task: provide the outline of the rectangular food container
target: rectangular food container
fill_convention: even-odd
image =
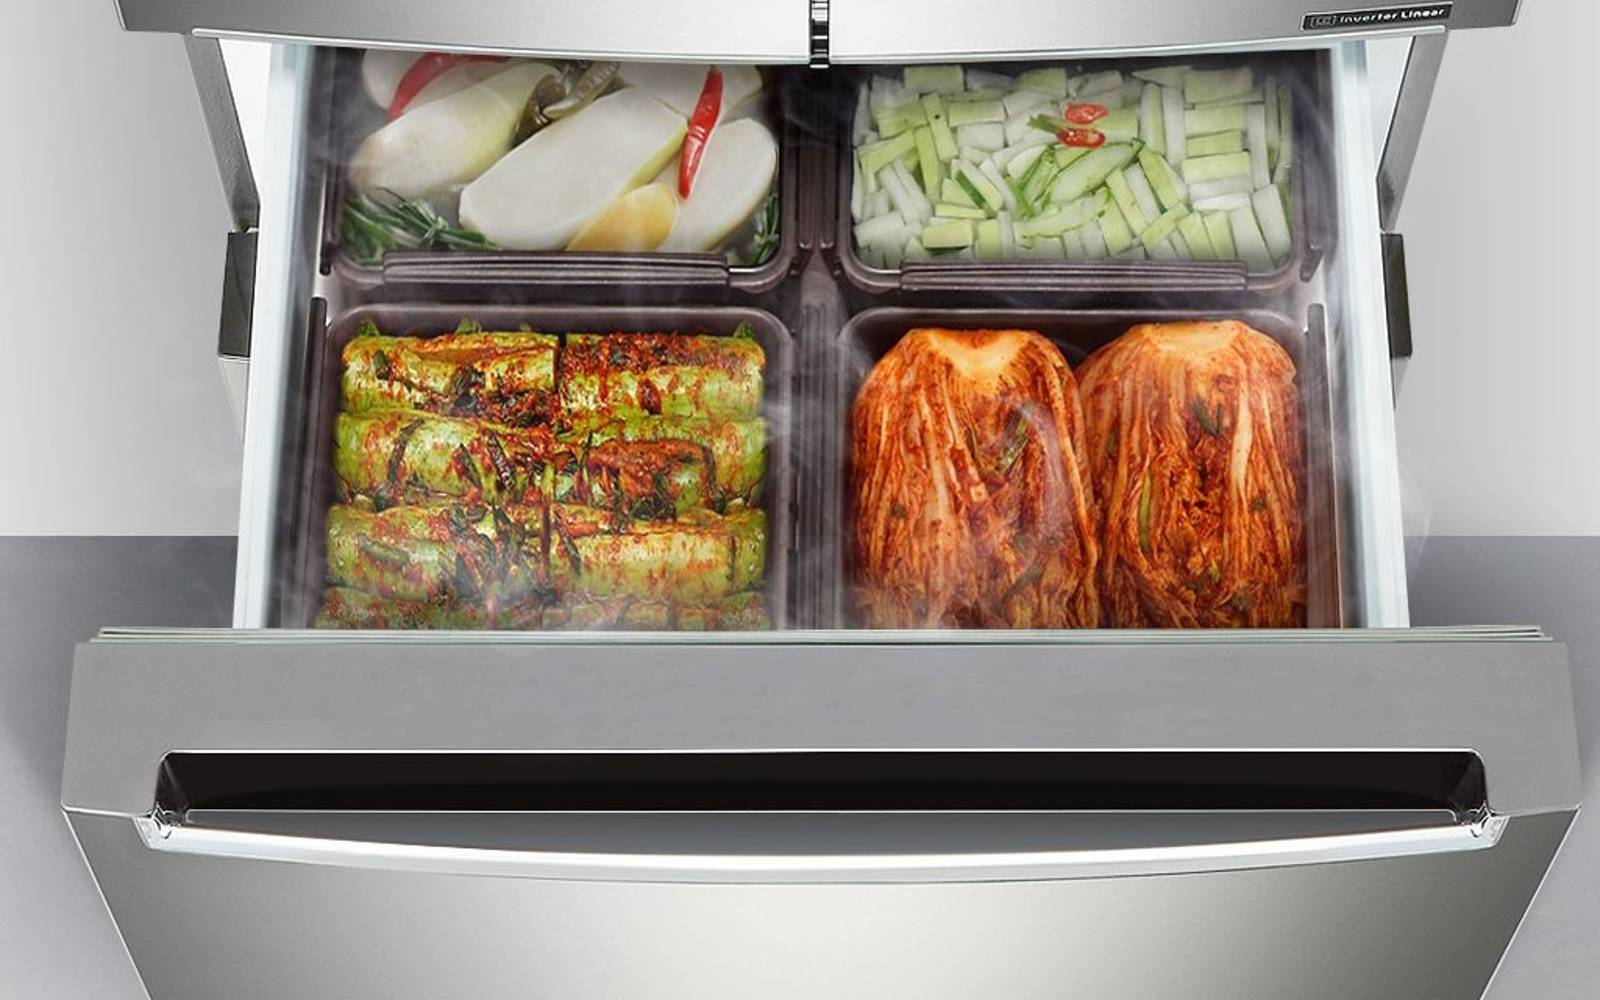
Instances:
[[[845,77],[852,85],[836,88],[831,116],[835,213],[828,239],[856,303],[865,306],[878,296],[900,293],[958,293],[982,295],[1040,293],[1068,293],[1102,300],[1117,293],[1223,294],[1245,292],[1269,295],[1281,293],[1314,277],[1329,247],[1331,210],[1325,172],[1330,167],[1328,125],[1331,120],[1329,72],[1324,55],[1314,52],[1277,52],[1238,56],[1186,57],[1183,62],[1200,69],[1248,62],[1292,84],[1295,164],[1291,177],[1294,250],[1286,261],[1271,272],[1253,273],[1240,261],[1079,260],[1059,262],[1031,260],[912,260],[896,270],[870,267],[855,250],[850,206],[854,152],[851,133],[857,92],[875,72],[893,75],[905,70],[899,66],[861,68]],[[1104,61],[1106,68],[1129,70],[1175,63],[1173,59],[1136,58]],[[1014,73],[1039,66],[1035,63],[994,64],[997,72]]]
[[[804,512],[803,558],[818,558],[822,601],[813,608],[823,627],[860,628],[854,608],[849,529],[850,415],[857,392],[874,365],[910,330],[923,326],[956,329],[1025,329],[1039,332],[1058,346],[1074,370],[1095,350],[1139,323],[1238,319],[1269,336],[1287,350],[1296,367],[1301,394],[1306,462],[1307,627],[1330,628],[1346,626],[1342,582],[1347,571],[1343,545],[1347,530],[1341,515],[1337,470],[1348,464],[1335,416],[1322,308],[1314,307],[1305,325],[1281,313],[1257,309],[1207,310],[1142,309],[1038,310],[884,307],[857,313],[839,332],[834,346],[835,376],[827,408],[823,497],[818,510]]]
[[[331,107],[322,255],[322,273],[334,273],[362,300],[391,300],[431,289],[455,299],[531,300],[577,286],[630,288],[634,299],[651,301],[650,289],[729,289],[754,295],[774,290],[799,263],[799,251],[810,245],[802,236],[802,214],[799,206],[807,125],[803,123],[804,88],[795,85],[791,70],[769,68],[768,113],[780,148],[776,186],[779,196],[780,228],[778,248],[767,262],[755,267],[732,267],[723,255],[711,253],[596,253],[553,251],[407,251],[387,254],[381,268],[364,265],[353,259],[342,246],[342,221],[348,185],[347,166],[363,135],[362,126],[376,123],[359,84],[361,50],[343,49],[319,71]]]
[[[768,425],[768,455],[762,494],[768,519],[767,606],[773,629],[786,628],[791,620],[790,564],[794,543],[794,473],[791,452],[793,346],[790,331],[772,314],[753,308],[735,306],[622,308],[591,306],[518,306],[426,303],[358,306],[336,316],[322,337],[313,336],[305,363],[303,440],[285,443],[282,509],[288,513],[279,535],[275,626],[290,628],[309,627],[316,616],[325,582],[326,513],[336,494],[332,458],[334,424],[339,408],[343,348],[369,320],[385,333],[430,336],[452,332],[462,318],[472,318],[488,329],[514,330],[523,324],[546,333],[682,332],[726,336],[747,323],[766,355],[764,412]]]

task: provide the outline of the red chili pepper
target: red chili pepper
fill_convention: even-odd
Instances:
[[[1109,115],[1109,110],[1103,105],[1095,103],[1074,103],[1068,105],[1065,110],[1064,117],[1068,121],[1078,125],[1089,125]]]
[[[1073,147],[1094,148],[1102,146],[1107,141],[1104,133],[1094,129],[1084,128],[1068,128],[1057,133],[1057,138],[1062,144]]]
[[[687,131],[681,148],[678,188],[681,197],[688,198],[710,135],[720,115],[723,93],[723,75],[715,66],[708,68],[702,91],[689,122]]]
[[[416,60],[400,80],[388,110],[390,121],[400,116],[426,86],[445,72],[462,64],[484,61],[503,62],[507,57],[481,54],[428,53]]]

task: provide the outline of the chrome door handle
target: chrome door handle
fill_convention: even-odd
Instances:
[[[641,883],[773,884],[928,883],[1045,881],[1207,873],[1450,854],[1494,848],[1507,825],[1507,818],[1490,814],[1465,822],[1341,834],[1182,845],[1003,852],[872,854],[664,854],[518,850],[324,838],[176,824],[156,814],[133,819],[145,847],[171,854],[447,875]]]

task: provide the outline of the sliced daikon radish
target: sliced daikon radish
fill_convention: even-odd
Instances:
[[[1187,157],[1187,137],[1183,94],[1175,88],[1163,87],[1162,91],[1164,126],[1167,159],[1174,164],[1181,164]]]
[[[460,205],[461,222],[480,231],[502,247],[514,250],[550,250],[565,246],[587,222],[624,193],[655,176],[678,151],[686,132],[686,119],[638,87],[628,87],[602,98],[575,114],[540,130],[463,190]],[[709,147],[733,126],[714,130],[695,187],[703,190],[718,158]],[[419,114],[430,112],[463,95],[457,95],[419,110]],[[676,236],[670,238],[675,247],[685,245]],[[762,190],[770,181],[770,171],[762,183]]]
[[[1145,246],[1151,260],[1175,260],[1181,258],[1170,239]]]
[[[1189,244],[1183,234],[1180,220],[1179,231],[1173,233],[1168,239],[1169,244],[1174,248],[1179,258],[1186,260],[1193,259],[1194,255]]]
[[[1040,237],[1027,247],[1019,247],[1018,256],[1031,259],[1048,260],[1061,260],[1066,258],[1067,254],[1061,238]]]
[[[1194,183],[1189,185],[1189,198],[1196,203],[1229,195],[1238,194],[1248,195],[1253,194],[1254,187],[1248,174],[1242,174],[1217,180]]]
[[[584,226],[567,246],[568,251],[609,252],[647,252],[656,250],[673,230],[679,203],[672,187],[665,183],[652,183],[628,192]]]
[[[555,70],[546,63],[523,62],[504,67],[485,80],[412,110],[365,138],[350,161],[350,181],[359,192],[386,189],[408,198],[424,196],[475,180],[506,158],[524,107],[539,81]],[[622,192],[615,191],[594,209],[598,211]],[[576,230],[576,226],[555,245],[563,245]],[[526,201],[540,201],[537,193],[530,193]]]
[[[903,252],[903,260],[905,261],[929,259],[931,255],[919,240],[914,235],[906,242]]]
[[[1002,101],[1008,118],[1036,112],[1049,114],[1054,112],[1054,108],[1048,111],[1042,110],[1043,106],[1055,103],[1051,95],[1037,90],[1019,90],[1006,96]]]
[[[714,251],[757,213],[771,192],[777,169],[778,147],[770,131],[758,120],[746,118],[722,123],[714,129],[705,148],[690,198],[681,203],[675,226],[660,248],[664,251]],[[674,183],[678,174],[675,166],[670,166],[666,172]]]
[[[1015,81],[1011,76],[979,68],[970,68],[965,71],[966,86],[969,91],[976,91],[990,89],[1010,90],[1015,86]]]
[[[1253,206],[1264,240],[1275,264],[1287,260],[1294,248],[1281,193],[1277,187],[1265,186],[1256,192],[1252,199]]]
[[[903,243],[907,229],[904,218],[895,211],[888,214],[875,217],[854,226],[854,234],[857,245],[861,247],[881,247],[893,243]]]
[[[865,214],[867,194],[860,169],[859,162],[852,158],[852,181],[850,207],[853,222],[858,223],[865,219]]]
[[[1087,101],[1096,95],[1120,91],[1123,81],[1123,75],[1118,71],[1113,70],[1087,74],[1068,80],[1068,94],[1077,100]]]
[[[507,63],[485,61],[473,61],[457,65],[442,73],[419,91],[407,107],[406,113],[471,86],[486,79],[507,68]]]
[[[361,62],[361,81],[364,92],[373,103],[386,110],[391,106],[400,82],[411,67],[424,53],[406,50],[370,49],[363,54]]]
[[[1252,208],[1246,207],[1229,212],[1229,219],[1238,258],[1244,261],[1251,270],[1263,272],[1273,269],[1274,262]]]
[[[1016,196],[992,158],[985,160],[979,164],[979,171],[1001,195],[1003,209],[1010,211],[1015,211],[1017,206]]]
[[[1167,150],[1165,134],[1165,119],[1160,86],[1154,83],[1146,83],[1143,89],[1139,107],[1140,137],[1155,154],[1165,156]]]
[[[1057,66],[1025,71],[1016,77],[1015,85],[1022,89],[1043,92],[1059,100],[1065,98],[1068,93],[1068,81],[1065,68]]]
[[[1258,189],[1268,186],[1271,182],[1271,172],[1269,166],[1265,105],[1253,104],[1246,107],[1246,139],[1250,157],[1252,183]]]
[[[859,88],[857,105],[853,121],[852,136],[852,143],[854,148],[858,148],[865,143],[867,135],[872,129],[872,122],[869,104],[869,94],[867,88]]]
[[[1185,78],[1191,70],[1188,65],[1154,67],[1134,71],[1132,75],[1136,78],[1165,87],[1181,89]]]
[[[957,144],[964,149],[977,149],[990,152],[1004,148],[1008,143],[1003,123],[985,123],[959,126],[955,131]]]
[[[1266,78],[1263,90],[1267,147],[1269,156],[1269,167],[1275,167],[1277,162],[1281,121],[1278,112],[1278,88],[1275,78],[1269,74]]]
[[[659,63],[622,63],[617,76],[623,84],[637,87],[686,118],[693,114],[704,87],[709,66],[705,64]],[[723,93],[719,120],[731,120],[744,110],[748,102],[763,90],[763,82],[759,70],[749,65],[718,64],[723,78]]]
[[[1139,121],[1137,109],[1125,108],[1111,111],[1103,118],[1093,124],[1093,128],[1104,134],[1107,143],[1135,142],[1139,137]]]
[[[889,198],[888,193],[880,188],[872,193],[868,198],[865,216],[869,218],[873,218],[890,213],[893,209],[892,203]]]
[[[999,229],[1001,257],[1006,258],[1016,257],[1018,249],[1011,214],[1005,211],[1000,211],[996,219]]]
[[[1186,111],[1184,117],[1186,134],[1190,136],[1215,134],[1219,132],[1232,131],[1243,129],[1246,123],[1246,105],[1228,105],[1217,107],[1199,108]]]

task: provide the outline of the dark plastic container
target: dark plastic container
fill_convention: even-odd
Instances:
[[[640,290],[638,300],[658,300],[685,288],[708,293],[729,289],[752,296],[773,290],[796,269],[803,243],[799,204],[805,127],[798,104],[806,99],[796,80],[804,71],[769,70],[768,114],[779,144],[779,165],[775,185],[779,193],[780,243],[770,260],[756,267],[733,267],[723,255],[710,253],[620,253],[488,251],[410,251],[389,253],[380,267],[362,265],[348,255],[341,245],[343,207],[348,187],[347,164],[365,134],[382,121],[370,107],[359,83],[360,50],[340,50],[325,80],[332,93],[333,120],[324,218],[323,273],[334,273],[364,300],[393,299],[397,289],[409,297],[419,290],[443,289],[454,298],[487,298],[490,289],[500,298],[537,298],[577,287],[608,288],[626,286]]]
[[[803,521],[801,575],[813,553],[822,578],[819,602],[809,611],[822,628],[860,628],[852,597],[852,575],[849,540],[850,412],[858,391],[873,366],[911,329],[928,326],[955,329],[1025,329],[1039,332],[1058,346],[1074,369],[1095,350],[1139,323],[1238,319],[1273,338],[1287,350],[1296,365],[1301,389],[1307,464],[1305,527],[1308,591],[1307,625],[1314,628],[1344,626],[1342,579],[1346,568],[1342,541],[1346,536],[1340,511],[1335,469],[1345,464],[1332,420],[1333,398],[1328,375],[1329,358],[1321,309],[1316,308],[1305,326],[1280,313],[1251,309],[1219,310],[1108,309],[1078,310],[940,309],[887,307],[867,310],[853,317],[837,335],[834,345],[835,376],[829,400],[825,450],[831,454],[821,469],[823,504]]]
[[[1325,254],[1330,185],[1324,179],[1327,157],[1326,123],[1331,121],[1327,60],[1321,53],[1286,53],[1200,57],[1188,61],[1197,67],[1237,65],[1244,60],[1290,84],[1294,99],[1294,162],[1292,190],[1294,248],[1289,259],[1273,271],[1253,273],[1241,262],[1090,260],[1055,262],[1031,260],[971,261],[934,259],[908,262],[897,271],[870,267],[856,252],[850,208],[853,156],[851,133],[857,91],[875,71],[894,75],[904,68],[895,66],[864,69],[850,76],[852,86],[838,88],[834,95],[833,190],[828,193],[836,205],[831,232],[824,242],[834,250],[840,270],[854,291],[853,301],[898,293],[1063,293],[1104,297],[1108,293],[1279,293],[1314,276]],[[1104,67],[1128,70],[1173,63],[1170,59],[1106,59]],[[996,71],[1012,73],[1043,64],[998,64]]]
[[[433,336],[453,332],[461,318],[473,318],[486,329],[514,330],[523,324],[542,332],[579,333],[673,332],[726,336],[748,323],[766,355],[764,410],[768,425],[768,459],[762,494],[768,518],[767,603],[773,629],[789,628],[792,617],[790,566],[795,541],[794,466],[791,453],[794,367],[794,339],[782,322],[764,310],[739,306],[687,307],[517,306],[426,303],[357,306],[335,317],[323,335],[312,335],[300,387],[304,404],[303,441],[285,444],[282,503],[289,513],[276,558],[275,627],[303,628],[312,625],[325,584],[325,515],[336,494],[332,460],[334,422],[339,409],[343,348],[368,320],[388,335]]]

